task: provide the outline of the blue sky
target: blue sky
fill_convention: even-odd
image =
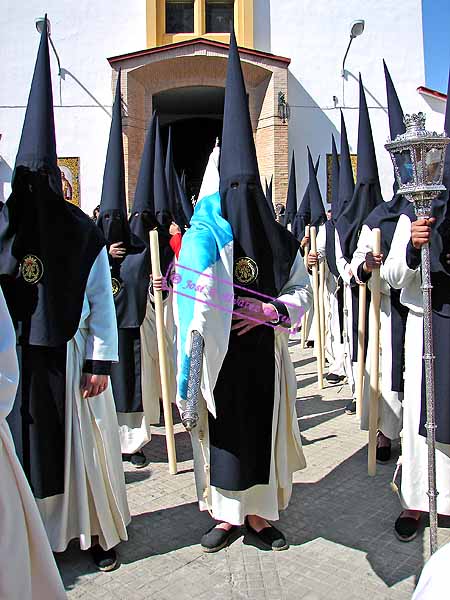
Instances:
[[[425,56],[426,78],[426,85],[431,88],[446,93],[447,89],[448,75],[450,63],[450,0],[422,0],[423,10],[423,21]]]

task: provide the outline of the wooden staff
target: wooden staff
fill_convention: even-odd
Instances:
[[[321,333],[320,318],[319,297],[318,264],[317,263],[312,267],[313,281],[313,296],[314,304],[315,326],[315,342],[317,362],[318,382],[318,388],[323,390],[323,372],[322,349]],[[316,227],[310,227],[311,251],[312,253],[317,254],[316,234]]]
[[[356,395],[356,400],[357,416],[361,419],[364,387],[365,358],[364,349],[365,351],[366,319],[366,307],[367,289],[366,284],[359,284],[359,291],[358,314],[358,341],[357,364]]]
[[[157,337],[159,361],[165,428],[166,443],[169,468],[169,472],[173,475],[177,473],[177,464],[171,401],[170,400],[170,390],[168,374],[168,367],[166,347],[164,317],[162,291],[153,290],[155,308]],[[158,234],[155,229],[150,232],[150,245],[152,272],[154,277],[161,277]]]
[[[319,268],[319,305],[321,333],[322,363],[323,367],[325,364],[325,344],[326,334],[325,311],[325,262],[321,261]]]
[[[376,473],[376,449],[378,422],[379,384],[379,351],[380,311],[380,303],[381,299],[380,288],[380,268],[373,270],[371,277],[371,301],[369,317],[370,321],[370,388],[369,411],[369,433],[368,456],[368,475],[373,477]],[[378,255],[381,251],[381,230],[376,227],[373,231],[373,253]]]
[[[306,336],[306,332],[308,319],[308,315],[309,311],[304,313],[302,318],[301,341],[301,348],[304,349],[307,341]],[[308,264],[309,244],[307,244],[304,249],[304,262],[307,273],[308,271]],[[305,237],[309,237],[310,233],[310,229],[309,225],[305,227]]]

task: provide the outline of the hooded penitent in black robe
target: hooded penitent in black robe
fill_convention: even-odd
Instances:
[[[394,195],[391,201],[381,203],[372,211],[365,222],[370,229],[377,228],[381,229],[381,251],[385,260],[388,256],[397,223],[401,214],[407,214],[413,219],[414,211],[412,204],[402,195],[397,194],[398,184],[394,182]],[[408,309],[400,301],[401,290],[390,288],[391,310],[391,335],[392,357],[392,369],[391,373],[392,381],[392,391],[403,392],[404,384],[403,372],[404,366],[404,346]],[[403,119],[403,111],[386,64],[383,60],[385,74],[390,134],[392,140],[406,131]]]
[[[119,72],[117,83],[104,175],[100,209],[97,225],[102,231],[109,245],[120,241],[126,253],[124,258],[114,258],[109,256],[113,292],[116,310],[119,342],[119,363],[112,364],[111,379],[117,413],[142,412],[141,357],[140,327],[145,317],[150,269],[150,261],[148,247],[130,230],[126,208],[125,175],[123,152],[121,102],[120,87],[121,77]]]
[[[359,83],[360,91],[360,98],[357,154],[358,158],[357,171],[357,179],[353,196],[350,201],[342,205],[341,211],[336,222],[336,228],[338,232],[342,253],[347,262],[350,263],[357,246],[358,238],[363,224],[368,216],[375,207],[383,202],[378,173],[374,144],[364,88],[360,77]],[[354,285],[352,289],[352,316],[353,334],[352,361],[357,362],[357,352],[358,320],[359,296],[358,286]],[[367,293],[367,309],[370,301]],[[341,175],[343,166],[341,161]],[[368,321],[368,309],[366,315]]]
[[[231,225],[234,243],[235,284],[243,285],[240,275],[239,264],[245,263],[254,275],[245,282],[245,295],[260,298],[257,293],[276,298],[288,280],[298,249],[298,242],[284,227],[275,222],[265,199],[260,180],[243,76],[235,36],[231,33],[226,87],[222,143],[220,161],[220,190],[222,215]],[[257,484],[268,484],[270,471],[275,369],[274,330],[270,327],[257,327],[242,336],[231,330],[228,349],[214,390],[217,418],[209,416],[210,456],[210,483],[217,488],[236,491],[245,490]],[[243,293],[237,289],[235,295]]]
[[[2,285],[17,332],[17,345],[21,376],[14,408],[8,419],[19,456],[35,497],[40,499],[62,493],[64,489],[64,469],[66,354],[67,343],[76,333],[80,320],[87,280],[92,267],[105,242],[92,220],[77,207],[65,201],[62,193],[61,176],[57,163],[52,91],[47,31],[45,26],[42,33],[19,147],[12,182],[12,192],[0,216],[0,270]]]

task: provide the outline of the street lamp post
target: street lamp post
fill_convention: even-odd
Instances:
[[[399,188],[397,193],[403,195],[414,204],[415,213],[418,218],[431,218],[433,200],[447,189],[442,185],[444,168],[445,150],[450,140],[445,133],[439,134],[426,131],[424,113],[405,115],[404,122],[407,130],[385,145],[392,158],[396,178]],[[423,304],[423,316],[425,379],[427,424],[426,422],[428,453],[428,485],[430,532],[430,549],[432,555],[437,549],[437,510],[436,465],[435,445],[436,441],[434,362],[432,320],[432,294],[430,256],[430,247],[428,243],[421,247],[421,261]]]

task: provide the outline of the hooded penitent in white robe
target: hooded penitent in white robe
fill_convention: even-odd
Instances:
[[[62,553],[72,539],[78,538],[82,550],[88,550],[92,544],[92,536],[98,536],[100,545],[106,550],[127,539],[126,527],[131,520],[127,502],[116,411],[110,383],[103,394],[86,399],[82,399],[81,386],[82,371],[85,360],[118,361],[116,316],[111,287],[111,278],[106,249],[102,249],[91,270],[86,287],[84,302],[78,332],[67,345],[64,493],[37,500],[38,505],[53,551]]]
[[[345,370],[352,394],[355,395],[355,384],[357,363],[352,361],[353,344],[357,344],[357,340],[353,340],[353,330],[352,323],[353,318],[352,295],[350,284],[353,276],[350,265],[346,260],[342,252],[338,231],[335,229],[335,251],[336,265],[343,282],[344,288],[344,345],[344,360]]]
[[[141,385],[143,412],[123,413],[117,412],[121,449],[122,454],[134,454],[143,448],[151,439],[151,425],[160,424],[160,401],[162,397],[156,329],[156,317],[152,298],[149,293],[147,300],[147,305],[145,317],[140,329],[141,353]],[[171,398],[171,402],[175,402],[175,372],[174,363],[175,359],[174,346],[174,328],[166,325],[166,350]],[[164,302],[168,322],[173,324],[171,297]]]
[[[384,264],[380,268],[381,290],[380,315],[380,338],[381,342],[380,353],[380,372],[381,376],[380,387],[378,429],[391,440],[399,437],[402,426],[402,408],[403,392],[392,391],[392,351],[391,306],[390,287],[386,281],[384,274]],[[367,225],[363,225],[356,250],[352,258],[351,268],[359,284],[358,268],[365,260],[366,253],[373,252],[373,232]],[[368,338],[369,342],[367,350],[361,420],[361,429],[368,430],[369,424],[370,369],[370,355],[371,323],[369,319]],[[371,284],[370,278],[367,284],[370,290]]]
[[[326,357],[329,363],[328,372],[341,376],[345,375],[345,356],[344,345],[341,340],[341,332],[337,294],[339,284],[334,274],[329,270],[326,258],[326,242],[327,230],[324,224],[319,229],[317,237],[317,250],[319,263],[325,262],[325,296],[324,300],[325,308],[325,349]]]
[[[0,598],[6,600],[63,600],[66,596],[35,501],[16,454],[13,442],[6,419],[14,403],[19,377],[16,349],[16,336],[2,292],[0,287],[0,520]]]
[[[409,310],[407,321],[405,343],[405,383],[403,407],[402,462],[401,500],[404,508],[427,512],[429,508],[428,493],[428,467],[426,438],[419,434],[421,410],[421,402],[423,350],[423,312],[420,268],[410,270],[406,261],[406,249],[411,236],[411,222],[408,216],[401,215],[398,222],[389,255],[384,266],[384,277],[389,284],[401,290],[400,300]],[[436,443],[437,510],[439,514],[450,515],[450,445],[440,443]]]

